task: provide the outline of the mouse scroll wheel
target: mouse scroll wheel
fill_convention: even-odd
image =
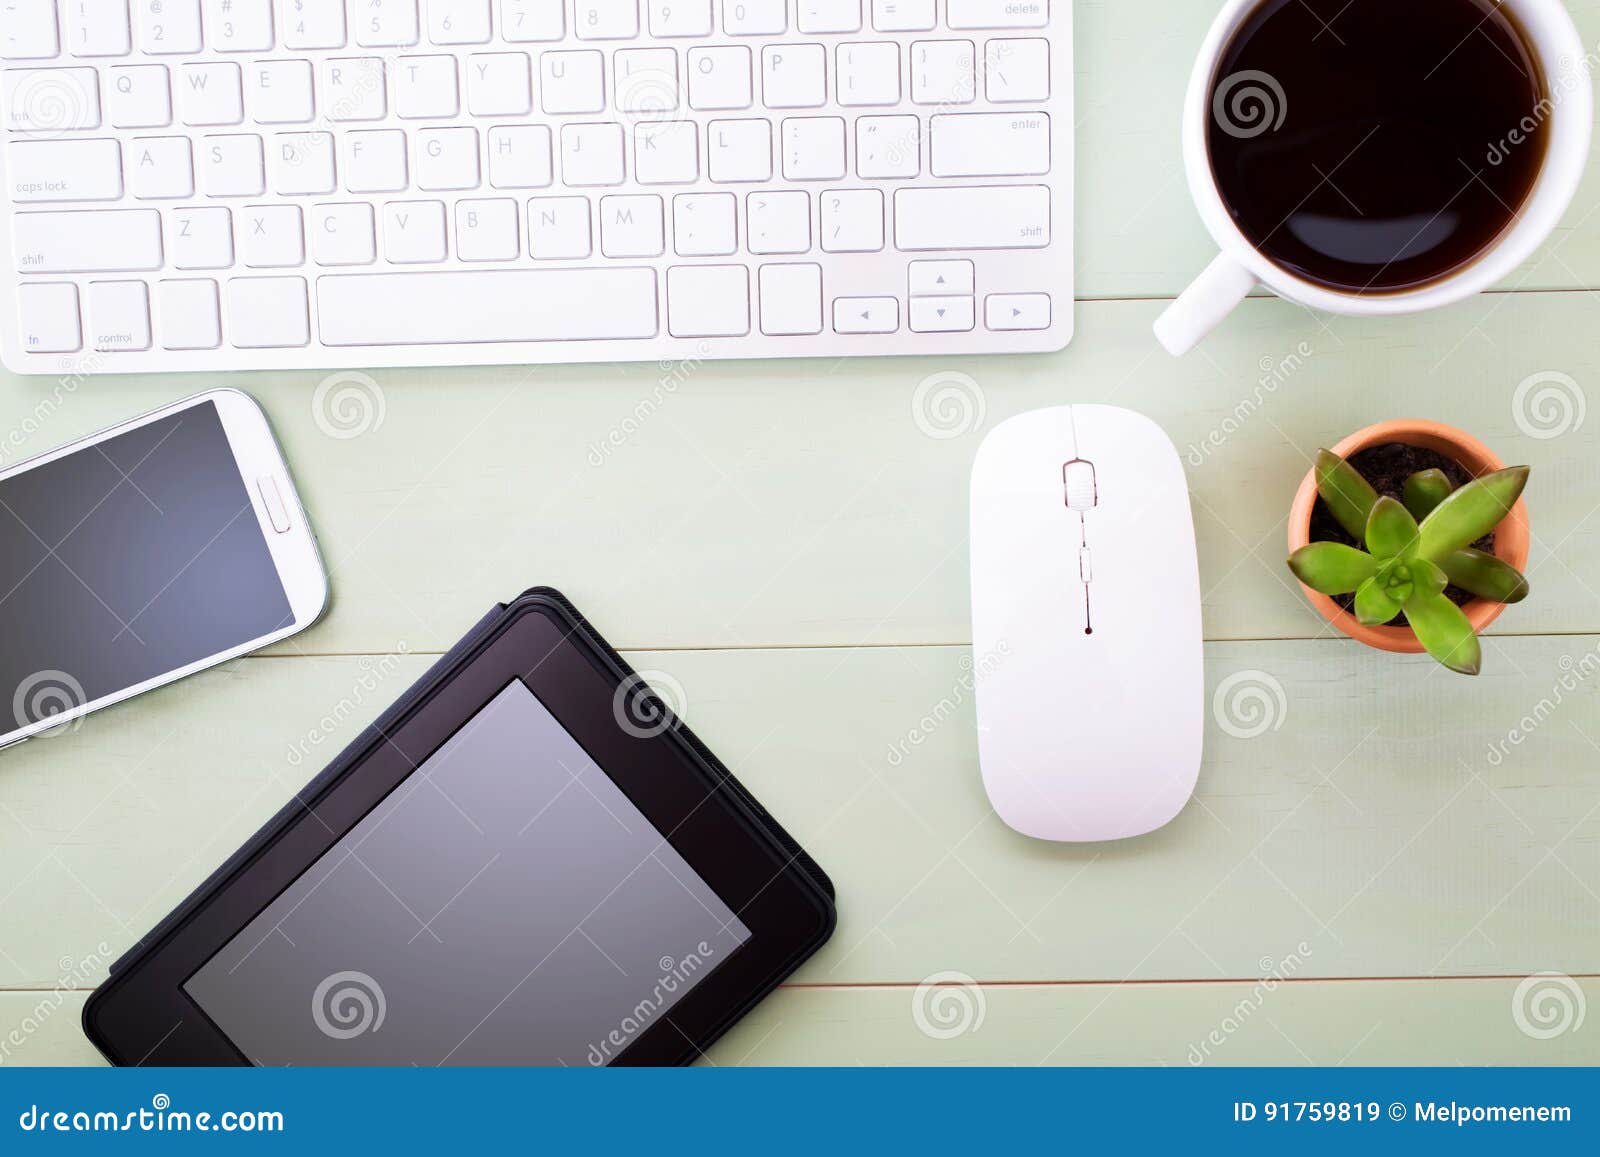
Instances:
[[[1098,495],[1095,469],[1092,463],[1080,459],[1066,463],[1063,469],[1066,505],[1070,510],[1081,511],[1091,509],[1098,505]]]

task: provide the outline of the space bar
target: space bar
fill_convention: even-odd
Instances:
[[[658,329],[655,271],[648,268],[607,268],[603,269],[544,269],[382,274],[325,275],[317,279],[318,312],[321,342],[331,346],[440,344],[572,340],[635,339],[654,337]]]

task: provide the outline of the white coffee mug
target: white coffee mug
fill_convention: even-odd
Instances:
[[[1303,305],[1339,314],[1369,316],[1411,313],[1454,303],[1494,285],[1529,258],[1551,233],[1574,197],[1587,163],[1593,120],[1590,63],[1577,28],[1561,0],[1504,0],[1543,64],[1549,100],[1530,113],[1530,119],[1548,119],[1548,145],[1542,169],[1516,220],[1491,247],[1451,274],[1413,290],[1367,294],[1339,291],[1307,281],[1272,262],[1244,236],[1226,209],[1209,162],[1207,141],[1214,83],[1220,58],[1242,22],[1261,0],[1227,0],[1204,42],[1188,88],[1182,130],[1188,185],[1202,219],[1222,252],[1154,324],[1157,338],[1171,354],[1181,355],[1192,349],[1259,285]],[[1277,115],[1271,101],[1282,93],[1262,88],[1263,115]]]

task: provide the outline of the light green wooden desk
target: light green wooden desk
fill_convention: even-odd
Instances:
[[[1379,323],[1320,318],[1273,299],[1250,300],[1199,353],[1175,362],[1155,347],[1149,323],[1210,254],[1185,193],[1175,129],[1182,88],[1213,5],[1185,0],[1078,0],[1080,335],[1066,352],[1046,357],[702,364],[665,390],[657,366],[381,372],[382,421],[355,438],[330,437],[312,402],[321,374],[235,375],[269,409],[325,544],[335,596],[326,620],[290,643],[93,717],[79,730],[0,755],[0,1063],[95,1063],[76,1022],[84,985],[193,887],[492,603],[537,583],[565,589],[637,666],[671,680],[690,722],[832,872],[840,891],[840,929],[825,951],[715,1049],[714,1063],[1322,1064],[1599,1062],[1600,994],[1600,173],[1546,251],[1500,292],[1433,316]],[[1188,456],[1205,600],[1209,697],[1221,688],[1195,803],[1163,832],[1122,846],[1056,847],[1015,836],[987,808],[976,765],[968,675],[966,484],[981,433],[1012,413],[1069,401],[1110,401],[1152,414]],[[1497,623],[1477,682],[1328,636],[1283,570],[1285,510],[1312,451],[1365,423],[1395,416],[1435,417],[1475,432],[1508,459],[1532,463],[1533,598]],[[53,379],[0,380],[0,424],[35,452],[220,381],[170,377],[96,379],[62,397]],[[969,409],[918,420],[918,384],[946,371],[970,376]],[[1517,386],[1541,371],[1567,375],[1572,411],[1518,416]],[[1600,42],[1600,3],[1573,3],[1589,43]]]

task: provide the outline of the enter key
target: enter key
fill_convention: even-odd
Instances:
[[[938,177],[1011,176],[1040,175],[1050,171],[1050,119],[1045,113],[1006,112],[935,115],[931,117],[931,172]]]

